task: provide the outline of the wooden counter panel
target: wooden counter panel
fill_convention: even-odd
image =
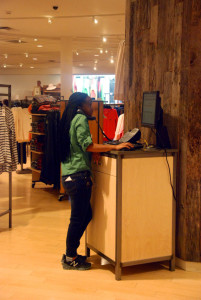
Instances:
[[[99,162],[99,164],[97,165],[94,163],[92,163],[92,168],[94,171],[98,171],[106,174],[111,175],[116,177],[116,160],[117,159],[108,157],[104,156],[101,156]]]
[[[172,209],[173,201],[168,170],[168,168],[165,157],[149,157],[147,158],[139,158],[123,159],[122,164],[123,173],[122,180],[122,250],[122,262],[132,261],[172,255]],[[173,157],[168,157],[172,177],[173,179]]]
[[[87,232],[87,243],[97,249],[105,255],[115,261],[115,238],[116,216],[116,177],[107,174],[96,172],[94,172],[94,183],[91,203],[92,203],[93,218],[88,227]]]

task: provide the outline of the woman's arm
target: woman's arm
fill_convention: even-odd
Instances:
[[[123,143],[118,145],[114,145],[104,144],[105,145],[100,144],[96,144],[92,143],[94,144],[89,145],[87,149],[85,150],[88,152],[97,152],[95,153],[108,152],[114,150],[121,150],[123,148],[129,148],[127,149],[133,148],[133,145],[130,143]]]

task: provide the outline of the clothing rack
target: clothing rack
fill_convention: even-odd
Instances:
[[[0,212],[0,217],[5,215],[8,214],[9,214],[9,228],[12,228],[12,171],[10,171],[9,174],[9,209],[1,213]],[[0,89],[1,87],[6,88],[8,88],[8,93],[0,93],[0,96],[4,96],[8,97],[8,101],[9,109],[11,106],[11,85],[8,85],[0,84]]]

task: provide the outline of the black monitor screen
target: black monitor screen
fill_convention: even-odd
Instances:
[[[158,120],[158,116],[160,104],[159,92],[146,92],[144,94],[143,92],[143,97],[142,116],[142,126],[149,127],[156,127],[156,124]]]

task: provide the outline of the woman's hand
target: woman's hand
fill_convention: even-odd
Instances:
[[[115,150],[120,150],[124,148],[128,148],[129,149],[134,148],[133,144],[129,143],[123,143],[115,146]]]

